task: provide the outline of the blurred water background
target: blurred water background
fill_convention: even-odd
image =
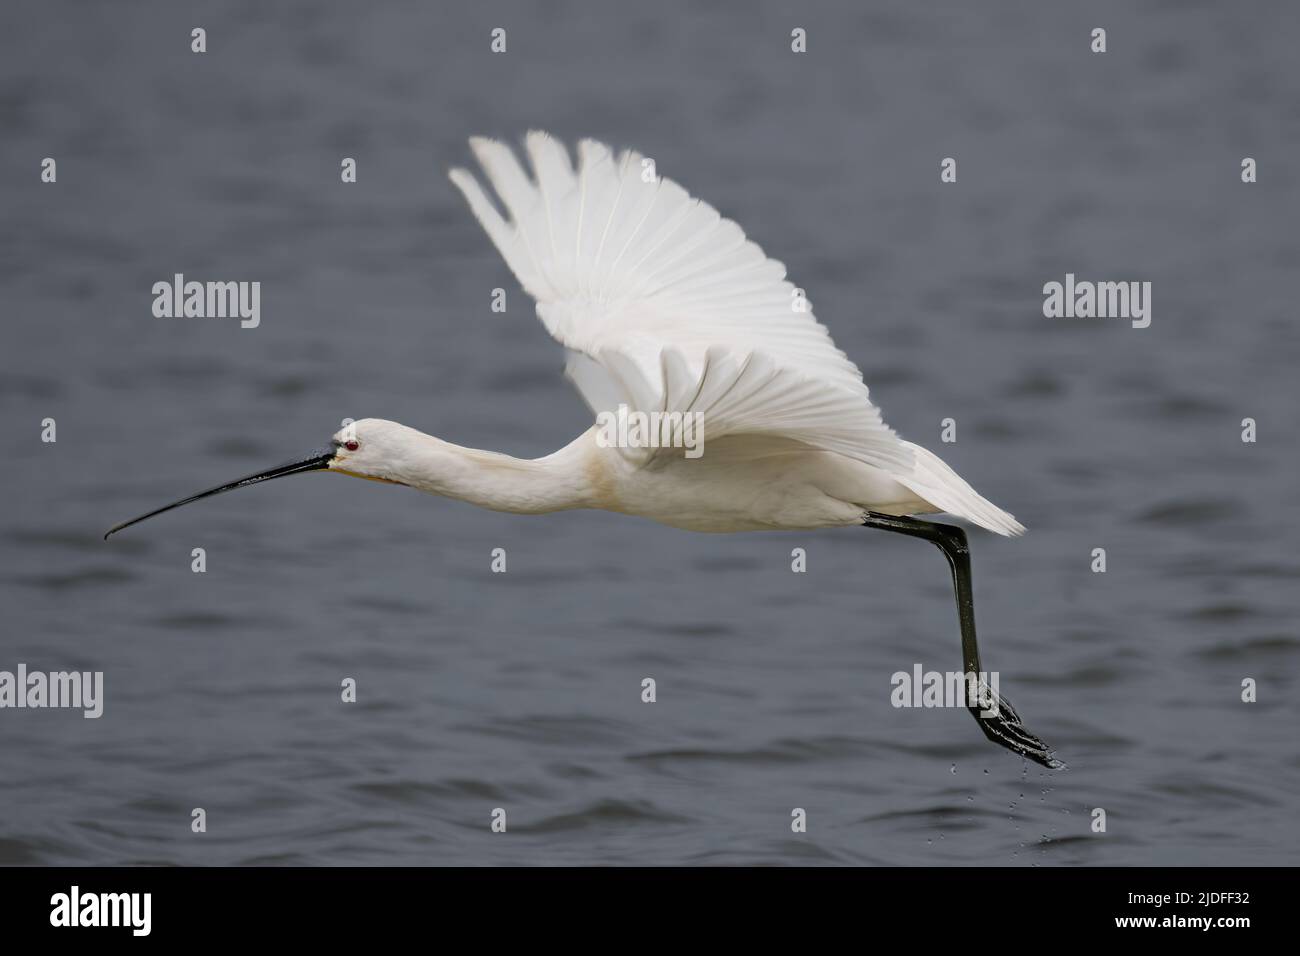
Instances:
[[[6,3],[0,10],[0,404],[9,427],[0,516],[0,668],[104,670],[107,700],[99,721],[72,711],[0,711],[0,864],[1294,864],[1297,845],[1297,359],[1296,301],[1300,16],[1294,4],[772,3],[250,3]],[[520,518],[334,476],[295,478],[177,512],[102,543],[112,522],[321,445],[344,417],[390,417],[453,441],[532,457],[550,452],[590,424],[530,306],[444,176],[476,133],[517,139],[530,127],[637,148],[785,262],[900,434],[929,446],[1031,529],[1021,541],[972,533],[982,652],[1030,728],[1058,747],[1071,769],[1054,775],[988,744],[965,712],[891,708],[893,671],[960,666],[955,615],[942,556],[922,543],[869,531],[706,537],[599,512]],[[153,319],[151,285],[174,275],[262,282],[261,327],[242,331],[235,320]],[[1065,276],[1153,282],[1153,324],[1043,318],[1041,286]],[[939,184],[939,160],[958,159],[958,184]],[[1259,183],[1239,181],[1242,156],[1259,160]],[[507,28],[507,54],[489,53],[489,30]],[[44,156],[58,159],[58,184],[38,181]],[[1089,52],[1092,27],[1108,29],[1108,53]],[[358,159],[358,183],[339,182],[343,156]],[[190,53],[192,27],[207,28],[208,53]],[[489,832],[492,808],[507,809],[509,833]],[[1244,677],[1259,681],[1259,703],[1239,702]],[[793,27],[808,30],[808,53],[789,52]],[[791,808],[807,809],[808,833],[790,832]],[[790,573],[793,547],[808,550],[808,573]],[[488,310],[496,286],[508,289],[508,314]],[[343,677],[358,681],[358,703],[339,702]],[[1242,418],[1258,419],[1258,443],[1240,441]],[[44,417],[57,420],[57,444],[37,440]],[[208,811],[208,833],[190,833],[193,807]],[[1094,807],[1108,811],[1108,833],[1089,832]],[[656,678],[658,703],[640,702],[642,678]],[[488,571],[496,547],[509,552],[507,574]],[[945,417],[958,420],[958,442],[939,443]],[[1107,549],[1108,573],[1090,573],[1095,547]],[[194,547],[207,549],[207,573],[190,572]]]

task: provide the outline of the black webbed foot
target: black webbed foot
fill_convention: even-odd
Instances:
[[[979,703],[968,708],[988,739],[1022,756],[1050,769],[1064,769],[1066,765],[1054,756],[1054,751],[1039,738],[1024,727],[1018,713],[1008,700],[992,690],[985,682],[981,681],[977,690]]]

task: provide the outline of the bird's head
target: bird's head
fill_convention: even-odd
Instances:
[[[396,423],[378,419],[364,419],[346,425],[333,435],[329,444],[313,451],[304,457],[209,489],[171,503],[111,528],[104,535],[105,539],[125,528],[167,511],[217,494],[274,479],[312,471],[333,471],[367,479],[397,484],[405,484],[401,477],[410,450],[409,429]]]
[[[412,447],[411,436],[418,433],[406,426],[380,419],[365,419],[344,425],[331,439],[332,456],[324,467],[328,470],[363,478],[397,484],[406,484],[401,478]]]

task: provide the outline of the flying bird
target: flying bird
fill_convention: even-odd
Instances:
[[[863,526],[928,540],[944,553],[952,574],[961,635],[963,674],[983,675],[976,637],[969,549],[963,528],[914,517],[943,511],[1003,536],[1025,530],[1014,517],[986,500],[931,451],[902,439],[884,423],[855,364],[833,342],[779,262],[769,258],[737,225],[669,179],[653,175],[640,154],[582,140],[575,167],[567,148],[546,133],[530,132],[524,140],[531,173],[502,142],[474,137],[470,146],[500,206],[472,174],[455,168],[449,176],[523,288],[536,300],[536,312],[548,332],[567,350],[566,373],[597,417],[594,425],[555,453],[531,461],[456,445],[381,418],[355,421],[334,435],[330,444],[299,460],[201,492],[111,528],[105,537],[164,511],[233,489],[308,471],[330,471],[406,486],[499,511],[530,514],[589,507],[640,516],[679,528],[711,533]],[[1013,707],[980,680],[967,705],[988,739],[1047,767],[1063,766],[1047,745],[1025,728]]]

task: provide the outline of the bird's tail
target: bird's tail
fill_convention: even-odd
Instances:
[[[1024,526],[1012,515],[996,506],[980,495],[936,455],[921,446],[908,442],[902,442],[914,452],[914,465],[912,475],[895,478],[938,509],[966,519],[983,528],[1005,536],[1017,536],[1025,531]]]

